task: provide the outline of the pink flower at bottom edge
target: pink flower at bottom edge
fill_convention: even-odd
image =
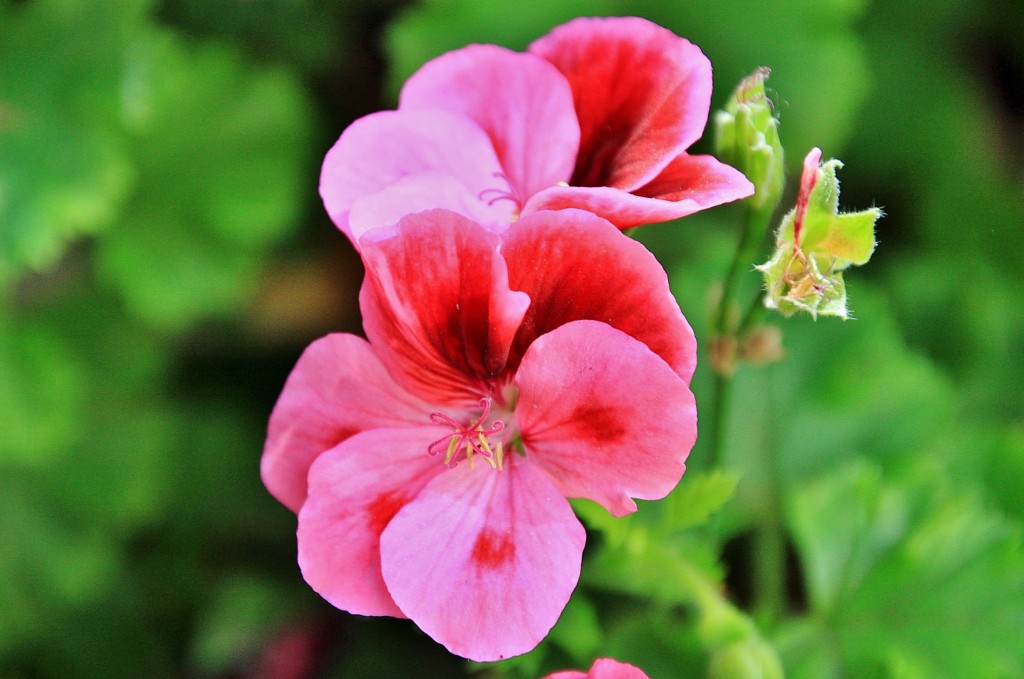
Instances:
[[[648,675],[638,668],[630,664],[622,663],[610,658],[600,658],[595,660],[589,671],[585,673],[581,671],[573,670],[560,671],[547,675],[542,679],[649,679]]]
[[[331,335],[315,342],[300,358],[272,414],[260,472],[270,492],[298,513],[299,564],[308,583],[335,606],[356,614],[406,616],[452,652],[479,661],[498,660],[531,650],[553,626],[578,580],[585,534],[565,498],[586,496],[620,516],[636,510],[633,498],[658,499],[677,485],[696,435],[696,410],[688,385],[696,357],[693,337],[652,254],[605,221],[583,211],[545,212],[523,218],[516,228],[500,236],[451,212],[439,210],[405,217],[394,229],[377,231],[361,243],[367,274],[360,299],[368,341],[349,335]]]

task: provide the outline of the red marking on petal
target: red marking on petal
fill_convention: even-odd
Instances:
[[[471,560],[481,567],[494,569],[510,561],[515,556],[515,546],[507,536],[499,535],[485,529],[478,535],[471,554]]]
[[[388,492],[380,495],[367,506],[366,510],[369,517],[369,522],[371,530],[377,535],[381,534],[395,515],[407,502],[407,497]]]
[[[596,442],[613,442],[623,440],[630,431],[629,426],[622,421],[622,410],[612,407],[580,404],[574,411],[568,421],[577,424],[578,437],[592,440]]]

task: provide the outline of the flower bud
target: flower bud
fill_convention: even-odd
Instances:
[[[805,158],[796,207],[784,216],[777,234],[775,252],[769,261],[757,267],[764,276],[767,289],[765,304],[787,316],[802,310],[816,318],[819,314],[847,318],[846,293],[842,272],[851,265],[862,265],[870,259],[875,247],[874,226],[883,213],[877,208],[842,214],[838,212],[839,183],[835,173],[843,164],[835,159],[820,163],[821,151],[815,147]]]
[[[741,170],[755,186],[755,193],[750,199],[752,207],[757,210],[772,210],[781,198],[784,185],[784,156],[778,133],[778,120],[774,117],[772,104],[765,94],[764,83],[770,72],[769,68],[761,67],[741,81],[723,110],[717,112],[714,119],[716,128],[716,153],[719,159]]]

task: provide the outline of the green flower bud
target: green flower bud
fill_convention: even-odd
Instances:
[[[749,199],[755,210],[773,210],[782,196],[784,184],[784,156],[778,133],[778,120],[774,117],[772,103],[765,94],[764,83],[770,73],[768,68],[762,67],[741,81],[723,110],[716,112],[714,119],[716,130],[716,154],[718,158],[742,171],[755,186],[755,194]]]
[[[765,304],[787,316],[802,310],[816,318],[819,314],[847,318],[846,291],[842,272],[851,265],[861,265],[867,262],[875,249],[874,225],[883,213],[878,207],[844,215],[838,212],[839,183],[835,173],[843,164],[835,159],[820,164],[821,151],[815,147],[805,158],[796,207],[784,217],[777,233],[776,249],[770,261],[757,267],[764,276],[767,289]]]

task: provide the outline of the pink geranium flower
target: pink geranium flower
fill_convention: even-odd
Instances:
[[[595,660],[589,671],[585,673],[581,671],[573,670],[560,671],[548,675],[543,679],[649,679],[648,675],[635,666],[608,658],[600,658]]]
[[[753,194],[753,186],[740,172],[706,155],[688,155],[687,150],[702,134],[708,117],[712,85],[711,64],[698,47],[659,26],[635,17],[577,19],[553,30],[522,54],[492,45],[474,45],[445,54],[425,64],[402,88],[399,110],[373,113],[352,123],[325,157],[319,189],[331,218],[354,242],[369,228],[394,223],[406,213],[444,206],[500,232],[518,217],[541,210],[576,207],[594,212],[622,228],[674,219]]]
[[[499,235],[451,211],[435,210],[404,217],[397,225],[364,235],[359,245],[368,272],[359,298],[368,341],[351,335],[333,334],[314,342],[299,359],[272,414],[261,467],[262,478],[273,495],[298,514],[299,563],[306,581],[332,604],[354,614],[408,617],[453,653],[485,662],[528,652],[549,632],[578,581],[585,533],[565,498],[591,498],[619,517],[637,509],[633,498],[658,499],[677,485],[696,435],[696,408],[688,385],[695,366],[695,340],[653,255],[602,219],[581,210],[545,211],[522,217],[516,228]]]

